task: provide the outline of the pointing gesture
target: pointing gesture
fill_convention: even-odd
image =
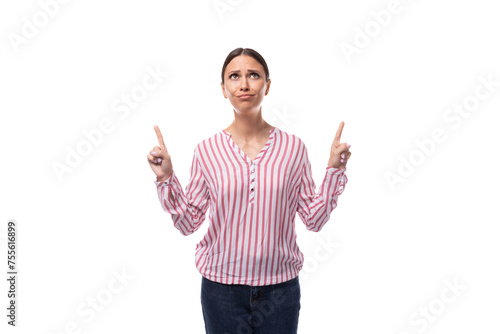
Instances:
[[[340,124],[338,129],[331,147],[330,156],[328,163],[328,166],[342,169],[346,169],[346,165],[351,153],[349,150],[350,145],[346,143],[341,143],[341,137],[344,124],[343,120]]]
[[[161,149],[166,150],[165,143],[164,145],[163,137],[158,126],[155,125],[154,127],[159,143]]]
[[[154,128],[158,139],[159,145],[154,147],[149,153],[147,157],[149,164],[153,171],[156,175],[158,181],[164,181],[170,177],[173,173],[173,169],[170,157],[164,143],[163,137],[158,126],[155,125]]]

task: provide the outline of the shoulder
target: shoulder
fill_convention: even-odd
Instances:
[[[208,137],[203,138],[202,140],[197,143],[194,149],[194,153],[198,155],[202,155],[207,151],[214,149],[216,147],[221,145],[223,140],[226,140],[224,131],[220,131]]]
[[[305,145],[304,141],[297,135],[292,133],[289,133],[281,129],[277,128],[276,130],[276,134],[277,138],[283,141],[286,141],[294,144],[293,146],[302,150],[306,148]]]

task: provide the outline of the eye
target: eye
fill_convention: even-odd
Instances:
[[[254,78],[258,78],[260,77],[258,73],[254,72],[252,72],[251,75],[255,75],[256,77]],[[232,77],[236,75],[236,76],[239,74],[234,73],[230,75],[229,78],[231,79],[234,78]]]

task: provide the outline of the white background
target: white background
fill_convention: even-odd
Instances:
[[[319,233],[309,232],[297,216],[298,243],[307,260],[300,277],[302,292],[299,333],[493,333],[499,331],[500,289],[498,226],[498,162],[500,87],[499,13],[491,0],[457,1],[403,0],[383,27],[370,12],[380,13],[390,7],[390,1],[306,1],[220,0],[229,7],[221,14],[211,1],[69,1],[55,9],[53,0],[1,2],[0,85],[0,167],[1,277],[6,277],[6,224],[10,218],[18,223],[18,327],[6,326],[7,281],[0,283],[1,333],[204,333],[200,299],[201,277],[194,265],[194,249],[208,228],[208,219],[197,232],[185,238],[173,226],[171,218],[161,208],[146,155],[157,143],[153,125],[159,125],[181,184],[186,187],[195,144],[227,127],[234,118],[231,104],[221,95],[220,72],[227,53],[238,47],[250,47],[261,53],[268,63],[272,85],[263,103],[263,116],[269,123],[302,138],[308,148],[317,187],[322,181],[332,142],[340,120],[345,122],[342,140],[352,145],[346,173],[349,181],[330,220]],[[58,178],[53,163],[66,164],[68,152],[87,140],[83,133],[97,128],[103,119],[112,120],[113,128],[75,167]],[[112,105],[141,85],[149,67],[169,73],[125,118]],[[446,110],[475,99],[476,88],[485,96],[465,118]],[[428,141],[437,127],[447,138],[424,154],[415,141]],[[131,277],[118,293],[109,292],[108,285],[118,271]],[[397,175],[410,156],[414,167],[391,188],[386,174]],[[496,84],[489,93],[479,79],[489,77]],[[341,45],[357,46],[357,52],[346,57]],[[42,13],[43,3],[52,3],[52,17]],[[28,22],[40,25],[25,38]],[[96,297],[100,311],[93,311],[88,301]],[[455,295],[447,286],[447,281],[460,286]],[[359,32],[369,28],[371,37],[364,41]]]

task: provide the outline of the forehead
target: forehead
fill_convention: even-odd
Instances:
[[[261,71],[263,71],[263,67],[257,60],[250,56],[244,55],[239,55],[241,56],[237,56],[231,60],[228,64],[226,68],[226,72],[228,72],[234,70],[245,70],[249,68]]]

